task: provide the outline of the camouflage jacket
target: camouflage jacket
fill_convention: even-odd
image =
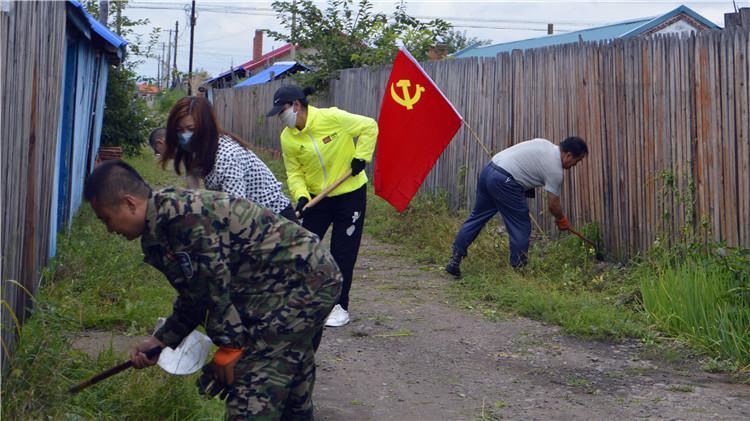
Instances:
[[[341,275],[332,257],[321,245],[317,236],[267,209],[240,198],[232,198],[221,192],[169,188],[153,192],[148,200],[145,229],[141,240],[145,262],[164,273],[178,294],[173,306],[173,313],[154,335],[167,345],[174,347],[200,323],[217,346],[244,347],[248,353],[267,355],[279,348],[278,339],[293,330],[299,319],[307,317],[317,307],[332,307],[340,291]]]

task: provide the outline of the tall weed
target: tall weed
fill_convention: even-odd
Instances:
[[[684,339],[709,353],[735,361],[741,366],[750,368],[750,264],[747,259],[748,251],[720,248],[722,256],[711,252],[712,246],[706,249],[681,247],[668,251],[661,248],[655,249],[644,264],[634,273],[640,284],[644,307],[649,317],[660,330]]]

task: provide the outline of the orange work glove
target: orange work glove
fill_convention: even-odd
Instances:
[[[564,231],[569,229],[569,222],[566,216],[564,216],[561,218],[556,220],[556,223],[559,229],[559,230]]]
[[[239,349],[226,347],[220,347],[215,353],[213,358],[214,374],[219,381],[221,383],[226,386],[232,385],[234,381],[234,368],[242,355],[244,348]]]

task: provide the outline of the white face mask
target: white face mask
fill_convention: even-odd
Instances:
[[[279,115],[281,120],[284,125],[290,128],[295,128],[297,120],[297,113],[293,109],[293,107],[289,107]]]
[[[191,131],[187,131],[182,133],[178,134],[178,140],[180,148],[181,148],[186,151],[189,151],[189,145],[192,138],[193,133]]]

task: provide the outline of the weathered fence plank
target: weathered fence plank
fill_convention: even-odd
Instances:
[[[53,177],[47,176],[54,173],[59,118],[60,78],[47,75],[62,75],[65,45],[65,2],[8,2],[6,11],[0,12],[0,72],[2,76],[2,112],[0,116],[0,157],[0,175],[4,181],[1,194],[3,213],[0,240],[2,247],[0,274],[2,281],[2,299],[6,305],[2,305],[2,329],[3,355],[13,347],[16,330],[10,310],[22,320],[30,297],[10,279],[23,285],[31,294],[35,294],[39,284],[42,269],[48,259],[50,230],[51,208]]]

